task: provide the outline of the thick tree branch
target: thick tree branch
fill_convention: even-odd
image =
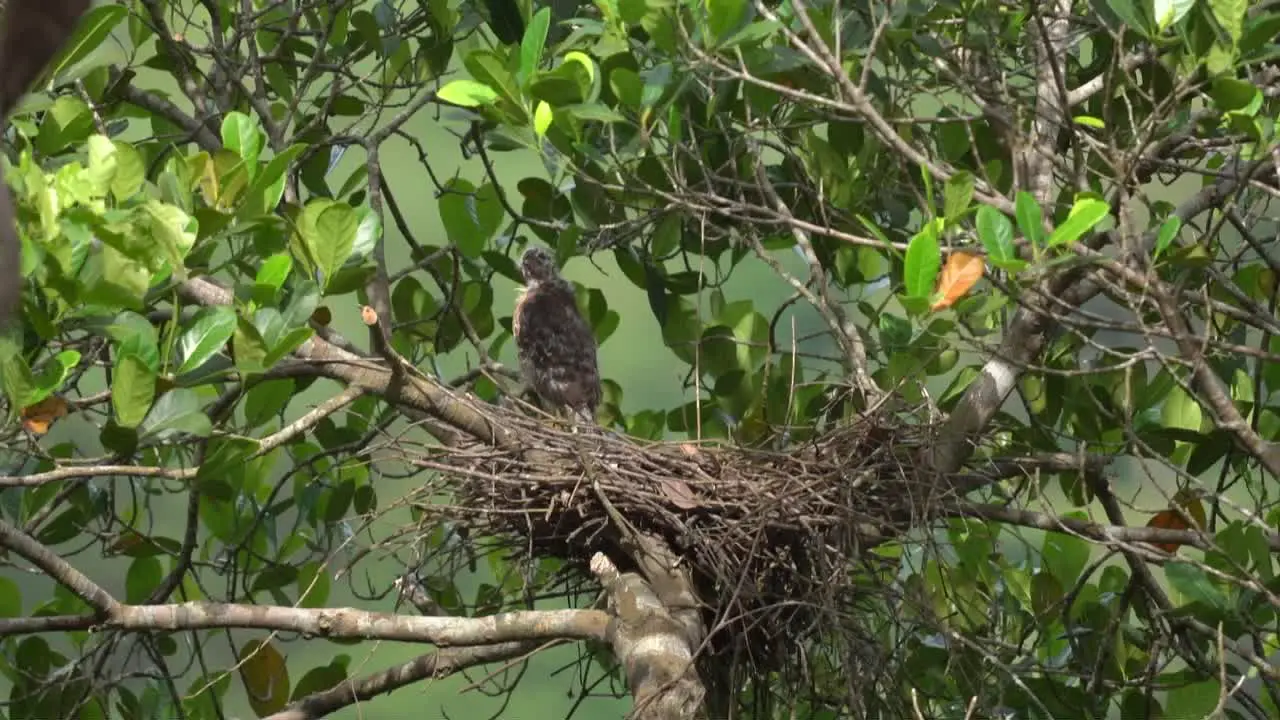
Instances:
[[[609,638],[616,657],[622,662],[636,706],[631,716],[635,720],[684,720],[698,716],[706,694],[698,677],[694,663],[694,649],[686,638],[684,625],[674,617],[645,581],[636,573],[621,574],[605,555],[598,553],[591,560],[591,570],[599,578],[609,598],[609,605],[618,617]]]
[[[474,666],[518,658],[536,650],[540,645],[535,642],[511,642],[482,646],[444,649],[421,655],[408,662],[359,679],[346,681],[326,691],[313,694],[290,705],[280,712],[268,716],[265,720],[317,720],[345,707],[371,699],[425,679],[440,679]]]
[[[83,600],[101,616],[109,616],[118,612],[120,607],[116,600],[104,589],[95,583],[47,547],[0,518],[0,545],[13,551],[30,562],[49,576],[70,590]]]
[[[0,620],[0,637],[51,629],[94,628],[139,632],[237,628],[299,633],[322,638],[376,640],[430,643],[440,646],[466,646],[525,641],[543,641],[555,639],[589,639],[606,641],[612,619],[606,612],[592,610],[517,611],[476,618],[407,616],[345,608],[308,609],[291,607],[202,602],[156,605],[124,605],[116,603],[100,588],[85,579],[89,587],[97,589],[102,595],[93,597],[95,602],[111,604],[110,609],[97,616],[80,616],[78,625],[65,616]],[[33,621],[44,619],[52,621],[47,629]]]

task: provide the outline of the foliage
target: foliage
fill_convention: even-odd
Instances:
[[[419,2],[141,2],[94,7],[36,92],[13,115],[5,160],[23,239],[24,320],[0,342],[0,384],[10,420],[0,444],[2,539],[15,568],[35,562],[16,536],[72,561],[129,607],[206,600],[243,606],[390,611],[393,586],[430,620],[593,604],[605,577],[550,551],[511,553],[521,537],[472,537],[448,490],[479,474],[478,446],[521,447],[520,424],[486,424],[521,406],[506,297],[523,247],[543,243],[576,270],[601,261],[611,280],[578,287],[580,305],[603,348],[632,354],[656,344],[633,328],[652,325],[686,400],[673,408],[607,366],[601,425],[630,440],[699,440],[800,462],[834,434],[884,415],[930,438],[903,467],[927,477],[929,492],[904,481],[910,531],[845,538],[861,550],[834,570],[867,592],[816,608],[809,632],[764,665],[733,655],[700,665],[710,714],[790,717],[1274,717],[1280,714],[1279,640],[1280,458],[1280,256],[1269,205],[1277,191],[1278,7],[1228,0],[1022,4],[925,0],[857,5],[801,0],[608,0],[571,4]],[[12,689],[8,717],[221,717],[227,702],[246,702],[255,714],[345,705],[324,692],[351,678],[374,695],[399,687],[355,663],[369,647],[325,648],[324,659],[301,666],[286,649],[309,644],[268,624],[126,627],[48,565],[59,584],[22,585],[16,568],[3,576],[0,665]],[[587,642],[574,693],[626,677],[624,646]],[[516,662],[545,639],[519,636],[454,663]],[[459,138],[461,166],[407,129],[438,124]],[[416,227],[407,217],[429,181],[440,228]],[[733,587],[702,588],[704,631],[725,632],[713,598]],[[411,469],[431,491],[397,497],[386,488]],[[159,671],[132,678],[111,660],[139,653]],[[415,184],[398,187],[386,166],[416,158]],[[641,319],[617,300],[633,286],[648,302]],[[367,341],[354,340],[354,307],[366,307]],[[225,636],[228,656],[213,659],[205,645]],[[762,276],[792,296],[768,302]],[[623,572],[643,561],[611,557]]]

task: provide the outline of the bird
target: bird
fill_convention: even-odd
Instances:
[[[521,272],[525,286],[517,297],[512,318],[512,326],[523,378],[548,409],[565,413],[576,422],[593,425],[602,394],[595,338],[592,330],[578,309],[572,285],[561,277],[553,256],[544,248],[532,246],[521,257]]]

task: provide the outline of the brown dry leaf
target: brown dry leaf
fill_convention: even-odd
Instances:
[[[35,435],[42,435],[48,432],[53,421],[68,414],[68,405],[60,396],[52,395],[43,400],[22,410],[22,421],[25,429]]]
[[[981,256],[963,252],[957,252],[950,255],[940,274],[937,287],[938,298],[931,306],[931,310],[938,310],[948,307],[962,297],[980,280],[984,272],[985,264]]]
[[[660,483],[666,496],[676,507],[686,510],[698,507],[695,495],[688,484],[677,479],[669,478],[661,478]]]

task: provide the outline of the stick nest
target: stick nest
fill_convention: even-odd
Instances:
[[[821,636],[828,642],[844,621],[858,594],[867,592],[866,575],[853,570],[868,548],[920,525],[936,512],[941,501],[932,485],[912,469],[913,458],[932,433],[927,426],[899,424],[891,416],[860,420],[782,452],[720,445],[636,441],[595,427],[575,433],[497,407],[484,412],[520,442],[518,449],[450,448],[418,458],[418,465],[439,471],[438,482],[423,489],[437,500],[424,508],[423,524],[447,521],[468,527],[470,535],[503,539],[512,552],[534,558],[556,557],[584,573],[593,554],[602,551],[624,571],[636,567],[628,551],[633,531],[610,519],[620,515],[636,531],[664,540],[689,575],[711,637],[702,659],[720,666],[745,660],[757,674],[789,667],[805,641]],[[438,502],[443,490],[451,500]]]

